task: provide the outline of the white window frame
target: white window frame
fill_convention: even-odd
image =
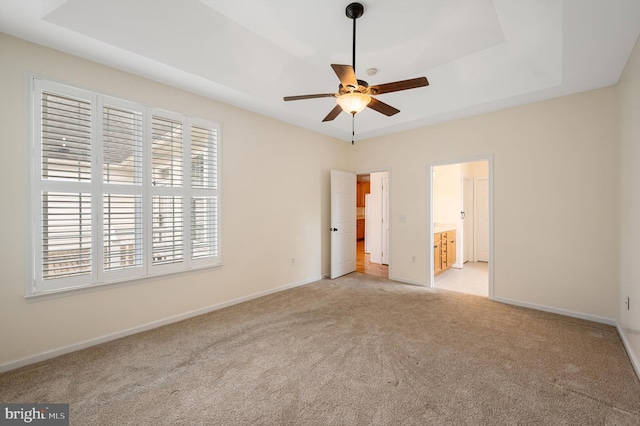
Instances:
[[[222,265],[221,246],[221,203],[220,126],[213,121],[159,109],[93,92],[68,86],[34,76],[29,76],[32,129],[28,160],[30,173],[30,243],[29,270],[26,297],[37,296],[83,288],[89,288]],[[43,91],[91,102],[91,182],[58,181],[42,179],[42,96]],[[91,194],[91,272],[85,275],[50,279],[43,279],[43,238],[42,191],[82,192]],[[142,180],[141,185],[109,183],[103,182],[103,110],[104,106],[119,108],[139,113],[142,118]],[[104,223],[103,198],[105,194],[128,194],[141,196],[142,266],[109,271],[104,271]],[[152,187],[152,146],[151,119],[153,115],[181,122],[183,127],[183,183],[181,187]],[[163,194],[176,194],[181,196],[183,214],[182,241],[183,259],[179,262],[154,266],[152,259],[152,196]],[[217,255],[191,260],[191,197],[195,195],[213,196],[218,200],[214,216],[217,231],[214,240]],[[191,189],[191,125],[214,131],[215,137],[216,189]]]

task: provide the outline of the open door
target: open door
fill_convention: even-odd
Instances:
[[[371,180],[369,199],[370,205],[366,221],[369,232],[367,239],[370,256],[369,261],[376,264],[389,264],[389,221],[388,217],[389,209],[389,173],[385,171],[382,172],[375,172],[370,174]]]
[[[474,243],[473,245],[474,237],[474,206],[473,202],[474,198],[474,179],[470,177],[463,177],[463,205],[462,209],[463,231],[463,245],[462,250],[463,258],[462,262],[463,264],[469,261],[474,262]],[[459,236],[457,241],[460,241]]]
[[[331,265],[330,278],[333,279],[352,272],[356,271],[356,175],[353,173],[331,170]]]

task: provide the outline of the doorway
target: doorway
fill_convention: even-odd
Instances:
[[[430,270],[431,286],[452,291],[493,298],[492,249],[493,245],[492,236],[492,157],[486,157],[462,162],[436,164],[429,166],[430,207],[431,251],[431,266]]]
[[[357,174],[356,218],[357,226],[356,271],[367,274],[388,278],[389,274],[389,194],[390,190],[389,181],[389,175],[388,171]]]

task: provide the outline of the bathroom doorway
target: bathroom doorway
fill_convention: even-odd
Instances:
[[[478,160],[430,166],[431,210],[430,222],[432,231],[430,237],[433,243],[431,251],[432,257],[430,273],[432,287],[485,297],[492,297],[491,249],[492,245],[491,220],[491,159],[478,159]]]

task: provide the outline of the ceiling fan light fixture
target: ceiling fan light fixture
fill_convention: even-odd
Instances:
[[[371,101],[371,97],[369,95],[357,92],[349,92],[351,93],[346,93],[338,97],[336,101],[338,105],[342,108],[342,110],[350,114],[354,115],[364,110]]]

